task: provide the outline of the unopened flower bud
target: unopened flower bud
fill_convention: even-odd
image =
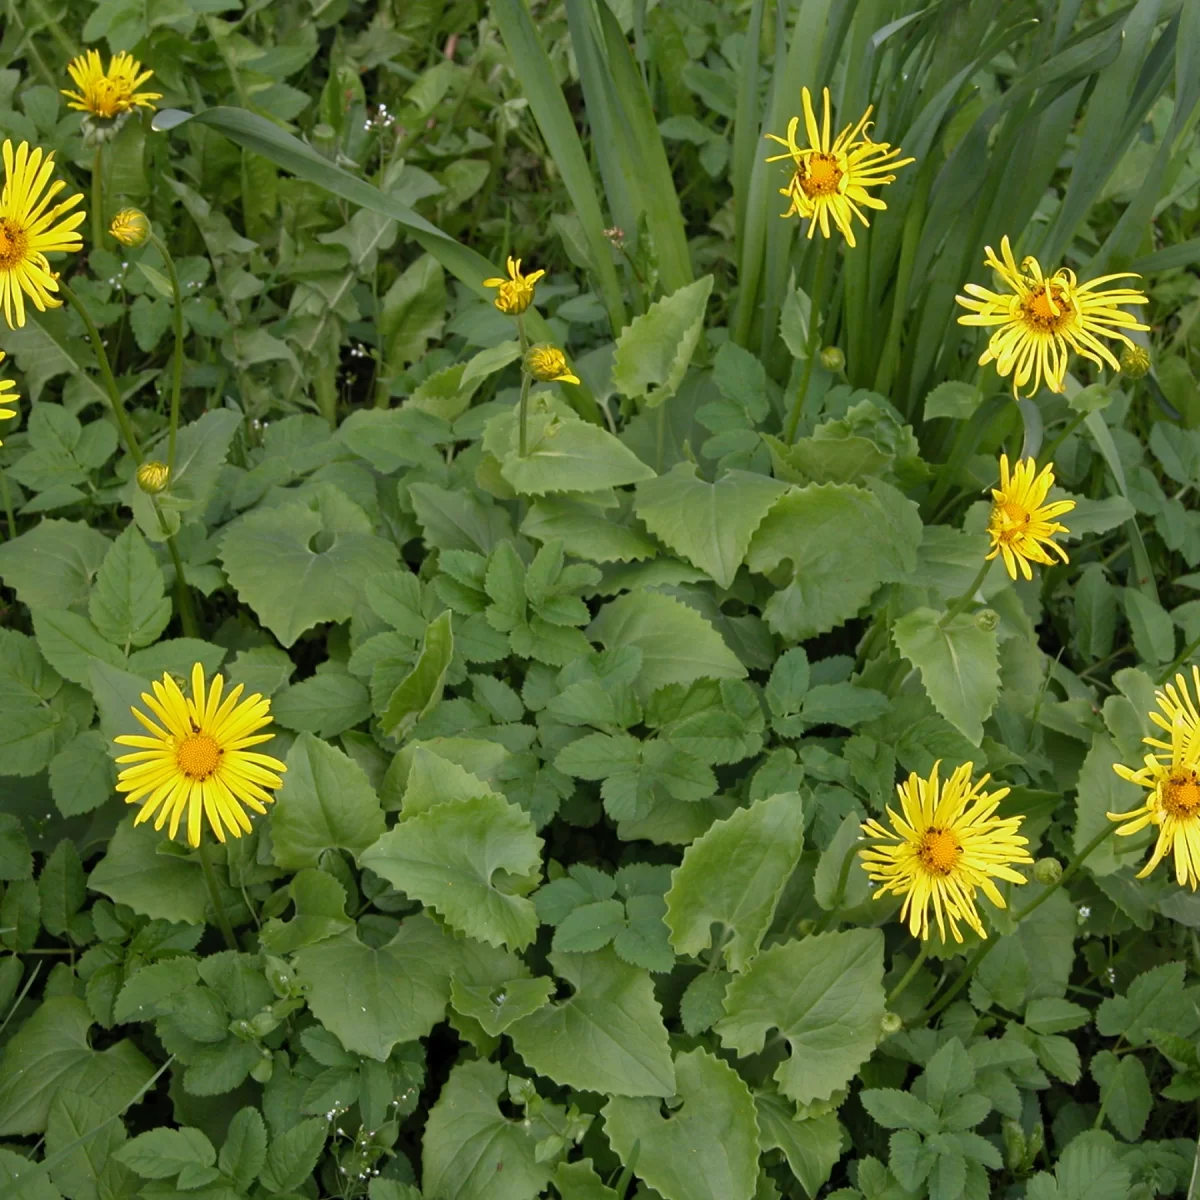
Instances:
[[[1024,1161],[1027,1149],[1026,1139],[1021,1126],[1018,1122],[1012,1119],[1005,1119],[1002,1124],[1002,1136],[1004,1147],[1004,1156],[1005,1166],[1010,1170],[1016,1170],[1020,1168]]]
[[[902,1018],[898,1014],[889,1011],[884,1013],[881,1019],[881,1027],[882,1031],[885,1035],[890,1036],[900,1032],[903,1028],[904,1023]]]
[[[1127,377],[1135,380],[1144,377],[1149,371],[1151,367],[1151,362],[1149,354],[1146,349],[1138,345],[1127,345],[1122,348],[1119,360],[1121,373]]]
[[[1033,875],[1036,882],[1045,885],[1051,885],[1056,883],[1061,879],[1063,872],[1062,864],[1054,857],[1038,859],[1034,866]]]
[[[124,246],[132,248],[140,247],[145,243],[151,232],[151,224],[145,213],[135,208],[127,208],[118,212],[111,222],[109,233]]]
[[[150,495],[155,495],[162,492],[166,488],[169,477],[169,470],[166,464],[158,461],[147,460],[138,467],[136,475],[138,486],[144,492]]]
[[[991,632],[995,631],[999,624],[1000,619],[998,613],[991,609],[983,609],[974,616],[976,627],[985,632]]]
[[[842,372],[845,367],[845,355],[839,347],[831,345],[822,349],[820,353],[820,360],[822,367],[835,374]]]
[[[527,352],[524,361],[526,371],[535,379],[542,382],[565,382],[579,384],[579,378],[570,371],[565,355],[559,348],[549,345],[535,345]]]

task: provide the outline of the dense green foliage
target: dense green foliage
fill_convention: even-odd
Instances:
[[[1200,5],[1187,0],[746,0],[453,0],[8,0],[0,46],[0,134],[50,149],[89,210],[84,252],[54,261],[97,324],[139,442],[165,460],[176,311],[168,264],[154,243],[126,250],[104,232],[118,207],[144,208],[178,269],[184,330],[183,421],[167,490],[143,492],[80,316],[65,306],[0,331],[22,416],[2,430],[0,584],[0,1192],[6,1200],[625,1200],[768,1200],[783,1198],[1102,1200],[1191,1194],[1200,1092],[1199,903],[1168,867],[1137,881],[1154,832],[1093,842],[1143,794],[1111,768],[1141,762],[1155,690],[1200,648],[1199,150]],[[140,824],[116,793],[113,737],[138,731],[129,707],[165,671],[185,681],[195,661],[270,697],[285,784],[251,836],[199,853]],[[882,815],[899,779],[942,762],[993,773],[1037,858],[1059,860],[982,910],[991,939],[921,948],[855,862],[863,818]],[[1053,268],[1143,275],[1153,371],[1117,376],[1074,359],[1065,392],[1015,402],[953,302],[1003,235]],[[841,127],[875,104],[875,135],[912,155],[853,250],[781,219],[786,171],[762,160],[809,88],[831,87]],[[999,452],[1053,457],[1061,491],[1073,498],[1067,562],[1013,583],[998,561],[954,619],[942,618],[978,574]],[[164,98],[97,150],[59,94],[69,57],[91,46],[136,52]],[[519,331],[482,284],[512,255],[545,272],[524,323],[530,338],[563,346],[582,383],[533,386],[521,454]]]

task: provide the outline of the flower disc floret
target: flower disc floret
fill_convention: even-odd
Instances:
[[[1006,907],[994,880],[1024,883],[1026,878],[1011,868],[1014,863],[1032,863],[1026,839],[1018,833],[1022,817],[997,817],[997,807],[1010,789],[985,790],[989,775],[972,784],[973,763],[963,764],[941,785],[938,762],[926,779],[914,773],[897,788],[901,812],[887,808],[890,828],[873,819],[863,824],[862,833],[872,843],[859,851],[863,866],[872,882],[881,884],[874,897],[890,894],[904,897],[900,916],[915,937],[926,938],[930,935],[930,907],[941,938],[945,942],[947,926],[955,942],[962,942],[961,921],[983,938],[987,936],[975,904],[975,894],[981,890],[996,907]]]
[[[1052,550],[1065,562],[1069,561],[1066,551],[1053,540],[1055,534],[1069,532],[1067,527],[1053,520],[1076,507],[1073,499],[1046,503],[1047,494],[1054,483],[1053,464],[1047,463],[1039,474],[1034,458],[1020,459],[1010,473],[1008,456],[1002,453],[1000,461],[1000,488],[992,490],[993,506],[987,527],[992,549],[986,557],[990,560],[1001,555],[1010,578],[1016,579],[1018,567],[1026,579],[1032,579],[1031,563],[1049,565],[1055,562],[1046,549]]]
[[[1007,236],[1002,238],[999,258],[990,246],[985,248],[985,264],[991,268],[1009,291],[995,292],[971,282],[955,300],[970,313],[959,317],[958,324],[996,329],[979,361],[982,366],[994,361],[1000,377],[1012,376],[1013,395],[1018,397],[1027,384],[1032,384],[1029,395],[1035,394],[1043,384],[1052,391],[1062,393],[1071,351],[1116,372],[1121,365],[1101,338],[1115,339],[1129,346],[1136,346],[1125,331],[1145,331],[1149,329],[1121,306],[1148,304],[1145,294],[1127,287],[1098,290],[1104,284],[1125,278],[1140,279],[1135,273],[1110,274],[1079,284],[1074,273],[1064,267],[1047,276],[1036,258],[1028,255],[1018,267]]]
[[[250,749],[272,739],[273,734],[258,732],[270,723],[270,701],[256,693],[242,701],[243,685],[238,685],[225,696],[223,675],[218,674],[206,685],[204,669],[198,662],[192,669],[190,700],[167,673],[141,698],[150,716],[135,707],[131,711],[149,735],[120,735],[114,741],[135,751],[118,757],[117,763],[128,763],[118,777],[117,790],[126,794],[126,803],[142,805],[134,824],[154,818],[156,831],[169,823],[168,833],[173,839],[185,814],[188,844],[198,847],[205,819],[217,841],[225,842],[227,834],[237,838],[253,829],[246,809],[262,815],[271,801],[287,765],[272,756]]]

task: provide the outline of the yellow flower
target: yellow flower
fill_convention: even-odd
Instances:
[[[1047,493],[1054,483],[1053,464],[1047,464],[1038,474],[1035,459],[1018,460],[1010,475],[1008,456],[1002,453],[1000,461],[1000,489],[992,489],[994,503],[988,525],[992,545],[988,561],[1001,554],[1010,578],[1017,579],[1017,565],[1027,580],[1032,578],[1031,561],[1050,566],[1054,561],[1043,547],[1053,549],[1065,563],[1069,561],[1066,552],[1052,539],[1055,534],[1068,532],[1067,527],[1054,522],[1054,518],[1072,510],[1076,505],[1072,499],[1045,504]]]
[[[498,277],[484,280],[484,286],[499,289],[493,304],[503,313],[515,316],[524,313],[532,302],[536,283],[545,273],[542,269],[523,276],[520,270],[521,260],[508,257],[507,264],[508,278]]]
[[[1176,877],[1181,886],[1186,884],[1194,891],[1200,881],[1200,745],[1195,736],[1195,715],[1183,676],[1176,677],[1190,708],[1190,723],[1179,711],[1170,727],[1170,743],[1151,738],[1144,739],[1148,744],[1166,749],[1169,753],[1147,754],[1142,769],[1134,770],[1122,764],[1114,764],[1114,770],[1120,777],[1151,790],[1144,805],[1124,813],[1107,813],[1109,819],[1120,824],[1116,832],[1120,836],[1129,836],[1152,824],[1159,827],[1158,838],[1150,858],[1137,877],[1146,878],[1169,852],[1173,852]],[[1159,714],[1152,713],[1150,718],[1162,727],[1166,724]],[[1159,705],[1170,711],[1160,692]]]
[[[786,153],[767,158],[767,163],[791,158],[794,165],[793,177],[780,193],[792,201],[784,217],[797,215],[810,221],[807,235],[811,240],[819,223],[823,237],[830,238],[830,218],[844,236],[850,247],[856,246],[851,217],[856,215],[865,227],[870,224],[859,205],[883,211],[888,206],[865,190],[895,181],[894,169],[912,163],[915,158],[897,159],[902,150],[871,140],[867,133],[872,106],[853,127],[847,125],[831,143],[830,92],[823,88],[823,125],[819,130],[807,86],[801,91],[808,146],[803,148],[795,139],[800,117],[791,118],[785,139],[773,134],[765,135],[786,148]]]
[[[1186,678],[1182,673],[1177,673],[1173,683],[1168,683],[1155,692],[1156,702],[1162,711],[1149,713],[1150,720],[1172,737],[1176,724],[1182,724],[1186,735],[1200,744],[1200,711],[1190,692]],[[1144,742],[1168,753],[1172,752],[1173,743],[1153,738],[1145,738]],[[1193,684],[1200,696],[1200,668],[1192,666]]]
[[[579,384],[581,380],[570,371],[564,353],[556,347],[549,345],[536,345],[527,352],[525,359],[525,366],[530,375],[537,380],[543,382],[561,382]]]
[[[103,68],[100,53],[92,49],[72,60],[66,69],[79,91],[61,90],[70,101],[68,107],[105,120],[112,120],[140,107],[154,109],[154,101],[162,98],[160,93],[138,92],[138,88],[153,76],[153,70],[143,71],[140,63],[124,50],[111,57],[107,72]]]
[[[166,464],[155,460],[147,460],[138,467],[136,473],[136,479],[139,487],[145,494],[154,495],[160,493],[166,488],[169,477],[169,469]]]
[[[15,393],[16,385],[13,381],[6,379],[0,379],[0,421],[17,417],[17,411],[15,407],[19,401],[19,396]],[[0,363],[7,357],[4,352],[0,350]]]
[[[1106,363],[1116,372],[1120,364],[1100,338],[1114,338],[1131,346],[1136,344],[1121,330],[1149,330],[1119,306],[1149,303],[1142,293],[1126,288],[1095,291],[1101,284],[1124,278],[1141,278],[1134,273],[1108,274],[1079,285],[1073,272],[1064,267],[1047,277],[1035,257],[1027,256],[1018,268],[1007,235],[1001,241],[1001,258],[997,258],[991,247],[986,247],[985,264],[994,270],[1012,293],[996,293],[970,282],[963,288],[973,299],[958,295],[955,300],[972,313],[957,318],[961,325],[997,327],[979,361],[982,366],[994,361],[1002,378],[1012,373],[1014,397],[1032,380],[1031,396],[1044,384],[1052,391],[1062,393],[1069,356],[1072,350],[1101,366]]]
[[[939,763],[935,763],[928,780],[914,773],[898,789],[902,816],[888,808],[891,830],[873,819],[863,824],[862,832],[875,843],[859,851],[863,866],[872,881],[882,884],[874,898],[889,894],[905,896],[900,916],[915,937],[928,938],[930,905],[943,942],[947,923],[955,942],[963,941],[958,922],[963,921],[981,937],[987,937],[973,899],[979,889],[999,908],[1006,904],[992,879],[1024,884],[1025,878],[1009,866],[1013,863],[1032,863],[1025,838],[1017,832],[1023,817],[999,818],[995,814],[999,802],[1009,793],[1008,787],[986,792],[989,775],[972,784],[973,763],[962,764],[941,787],[938,775]]]
[[[160,830],[169,819],[169,837],[175,837],[183,812],[187,811],[187,840],[192,847],[200,844],[202,815],[218,841],[226,841],[226,831],[236,838],[252,829],[245,807],[261,815],[273,800],[271,789],[279,788],[286,765],[271,756],[248,749],[275,736],[256,732],[270,723],[269,700],[256,693],[239,702],[243,687],[240,683],[223,699],[224,676],[216,674],[206,691],[203,665],[196,663],[191,673],[192,697],[189,701],[168,673],[152,684],[153,695],[143,693],[141,698],[155,719],[134,708],[130,711],[151,735],[122,735],[114,739],[118,744],[135,747],[137,752],[117,757],[118,763],[136,763],[120,772],[116,790],[126,793],[126,803],[142,803],[135,825],[156,816],[155,829]]]
[[[112,220],[109,232],[122,245],[131,248],[137,248],[145,243],[151,232],[151,225],[145,213],[136,208],[128,208],[119,211]]]
[[[53,156],[22,142],[14,154],[12,142],[6,139],[2,147],[5,181],[0,196],[0,305],[10,329],[25,326],[24,292],[39,312],[62,304],[50,294],[58,290],[55,274],[51,270],[45,254],[58,251],[79,251],[83,238],[74,230],[86,219],[83,210],[61,218],[84,198],[81,193],[52,206],[51,201],[67,185],[62,181],[49,182],[55,166]]]

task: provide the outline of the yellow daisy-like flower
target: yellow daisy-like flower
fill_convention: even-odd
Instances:
[[[1077,504],[1071,499],[1045,504],[1046,497],[1054,482],[1053,464],[1048,463],[1038,474],[1034,458],[1019,459],[1011,472],[1007,455],[1002,453],[1000,461],[1000,489],[992,489],[993,505],[987,529],[992,545],[987,560],[1001,555],[1010,578],[1017,579],[1017,566],[1027,580],[1032,578],[1031,561],[1048,566],[1055,561],[1043,547],[1049,547],[1065,562],[1069,561],[1066,551],[1052,539],[1055,534],[1069,532],[1066,526],[1052,520],[1072,510]]]
[[[785,147],[787,152],[767,158],[767,163],[789,159],[795,164],[792,179],[780,192],[792,202],[783,217],[796,215],[810,221],[807,235],[811,240],[819,223],[823,237],[830,238],[830,219],[852,247],[856,245],[851,218],[856,215],[866,228],[869,223],[860,206],[884,211],[886,204],[865,189],[894,182],[896,169],[914,162],[915,158],[897,159],[903,150],[870,140],[866,133],[873,108],[869,107],[857,124],[845,127],[831,142],[830,92],[823,88],[823,124],[819,130],[808,87],[801,89],[808,146],[802,147],[796,140],[800,117],[790,119],[786,139],[770,133],[765,136]]]
[[[1181,723],[1188,737],[1200,743],[1200,711],[1189,690],[1187,679],[1182,673],[1177,673],[1173,683],[1168,683],[1155,692],[1156,702],[1162,711],[1148,713],[1150,720],[1173,738],[1175,726]],[[1165,752],[1172,752],[1172,743],[1146,737],[1145,742]],[[1200,697],[1200,667],[1192,666],[1192,683]]]
[[[1170,727],[1170,743],[1152,738],[1144,739],[1148,744],[1166,749],[1168,753],[1148,754],[1141,769],[1136,770],[1114,763],[1114,770],[1120,777],[1151,790],[1144,805],[1124,813],[1107,813],[1108,819],[1120,823],[1117,836],[1129,836],[1152,824],[1158,827],[1158,838],[1150,858],[1137,877],[1146,878],[1169,853],[1173,853],[1177,882],[1195,891],[1200,880],[1200,742],[1195,738],[1196,716],[1181,674],[1177,679],[1190,711],[1190,721],[1179,711]],[[1150,718],[1162,727],[1166,723],[1159,714],[1152,713]],[[1169,712],[1170,708],[1159,692],[1159,705]]]
[[[19,396],[16,392],[16,383],[7,379],[0,379],[0,420],[14,419],[17,415],[16,405],[19,401]],[[0,362],[4,361],[6,354],[0,350]]]
[[[79,91],[61,90],[69,100],[68,107],[105,120],[112,120],[138,108],[154,109],[154,102],[163,97],[160,93],[138,92],[138,88],[152,77],[153,70],[143,70],[140,63],[124,50],[111,57],[107,72],[103,68],[100,52],[92,49],[72,60],[66,68]]]
[[[131,248],[138,248],[145,243],[151,232],[151,224],[145,213],[135,208],[121,209],[114,217],[109,228],[110,234],[122,245]]]
[[[861,827],[873,844],[859,851],[863,866],[872,881],[882,884],[874,898],[889,894],[905,897],[900,916],[915,937],[928,938],[930,905],[944,943],[947,924],[955,941],[962,942],[960,920],[985,939],[986,933],[975,905],[975,891],[980,890],[1000,909],[1006,902],[992,880],[1001,879],[1020,884],[1027,881],[1009,864],[1034,862],[1027,851],[1028,841],[1017,832],[1023,817],[1000,818],[995,815],[999,802],[1010,793],[1008,787],[984,792],[989,775],[972,784],[973,763],[962,764],[941,786],[936,762],[927,780],[914,773],[897,788],[902,815],[888,808],[891,830],[872,818]]]
[[[83,199],[82,192],[52,206],[51,202],[66,185],[63,181],[49,182],[55,166],[53,156],[22,142],[14,153],[12,141],[5,140],[2,150],[5,179],[0,195],[0,306],[10,329],[25,325],[24,295],[28,296],[39,312],[63,303],[50,294],[58,290],[57,278],[50,268],[46,253],[78,251],[83,243],[75,228],[86,219],[83,210],[65,215]]]
[[[528,351],[525,358],[525,368],[533,378],[542,382],[561,382],[579,384],[581,380],[570,370],[564,353],[556,347],[549,345],[536,345]]]
[[[1141,277],[1133,273],[1108,274],[1079,285],[1073,272],[1063,267],[1047,277],[1037,259],[1028,255],[1018,268],[1007,235],[1001,241],[1001,258],[986,246],[985,263],[997,273],[1011,293],[997,293],[970,282],[963,289],[973,298],[957,295],[956,301],[971,312],[958,318],[959,325],[997,327],[979,361],[982,366],[994,361],[1001,377],[1012,375],[1014,397],[1032,380],[1031,397],[1044,383],[1051,391],[1062,393],[1071,350],[1102,366],[1106,364],[1116,372],[1121,365],[1100,338],[1114,338],[1130,346],[1136,345],[1122,330],[1149,330],[1119,306],[1149,303],[1144,294],[1126,287],[1096,291],[1101,285],[1119,279]]]
[[[121,735],[114,740],[119,744],[134,747],[136,752],[119,756],[116,762],[137,764],[121,770],[116,786],[130,804],[142,803],[135,825],[155,817],[156,831],[169,821],[169,836],[174,838],[185,810],[187,814],[187,841],[194,847],[200,844],[203,815],[218,841],[226,841],[226,831],[237,839],[252,830],[246,807],[261,815],[274,799],[270,791],[281,786],[285,764],[271,756],[248,749],[275,736],[256,732],[270,723],[269,700],[256,693],[241,701],[241,683],[223,698],[224,676],[216,674],[206,689],[203,665],[196,663],[191,673],[192,698],[188,700],[168,673],[152,684],[153,695],[143,693],[141,698],[154,719],[135,708],[130,711],[151,735]]]
[[[536,282],[546,273],[540,270],[523,275],[520,270],[521,260],[508,257],[506,265],[509,277],[497,277],[484,280],[484,286],[498,289],[498,293],[494,301],[495,307],[504,314],[515,316],[522,314],[528,309],[533,300]]]

